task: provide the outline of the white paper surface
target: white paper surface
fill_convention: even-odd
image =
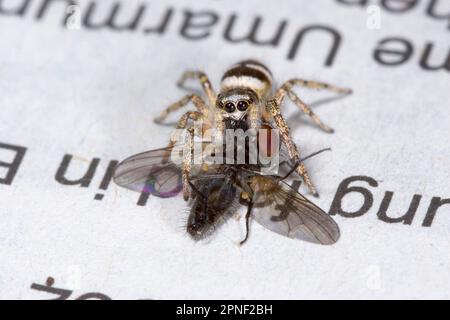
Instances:
[[[420,1],[409,11],[397,14],[380,7],[380,29],[370,29],[367,24],[372,14],[363,7],[345,5],[336,1],[214,1],[122,1],[118,22],[126,23],[141,4],[147,7],[137,30],[114,31],[107,27],[97,30],[60,25],[65,9],[64,1],[52,1],[41,18],[36,17],[44,1],[32,0],[22,16],[4,13],[16,10],[22,1],[7,0],[0,3],[3,12],[0,16],[0,141],[0,162],[11,163],[16,153],[3,146],[19,146],[27,149],[11,184],[0,184],[0,299],[52,299],[61,295],[36,290],[36,284],[45,285],[49,276],[55,281],[52,287],[72,291],[68,299],[74,299],[89,293],[101,293],[113,299],[191,299],[450,298],[450,205],[441,205],[430,226],[422,226],[431,202],[449,198],[450,70],[426,70],[419,65],[427,44],[434,44],[428,60],[432,66],[442,65],[449,53],[449,19],[434,19],[426,14],[428,1]],[[145,207],[136,205],[139,195],[111,183],[106,191],[99,188],[109,161],[122,159],[136,153],[165,146],[172,128],[153,124],[153,118],[169,104],[187,93],[175,85],[184,69],[205,70],[218,90],[220,77],[229,65],[247,58],[259,59],[271,69],[278,84],[293,77],[325,81],[354,89],[354,95],[314,107],[317,114],[337,131],[332,135],[325,134],[298,112],[292,103],[286,103],[285,111],[295,139],[304,155],[329,146],[333,150],[306,162],[321,196],[315,202],[328,212],[342,180],[355,176],[368,176],[378,183],[377,188],[359,180],[349,185],[363,187],[371,192],[374,201],[366,214],[351,218],[335,215],[341,230],[341,238],[337,244],[325,247],[284,238],[253,222],[249,241],[241,248],[236,243],[245,235],[242,221],[231,220],[207,242],[195,243],[185,234],[186,204],[181,200],[150,197]],[[401,38],[411,43],[413,52],[409,60],[398,66],[384,66],[373,59],[378,42],[388,38]],[[244,37],[256,16],[262,19],[258,37],[265,39],[272,37],[281,21],[287,21],[277,46],[258,46],[247,41],[231,43],[223,37],[227,22],[236,13],[235,37]],[[339,32],[342,38],[331,66],[324,66],[332,38],[323,31],[308,33],[292,60],[287,58],[298,32],[312,25],[328,26]],[[89,187],[64,185],[55,180],[55,175],[65,155],[73,156],[65,177],[75,180],[83,176],[92,158],[99,158],[99,163]],[[411,224],[383,222],[376,215],[387,191],[394,193],[387,214],[391,217],[404,216],[414,195],[421,195],[420,203]],[[205,14],[197,23],[209,23],[212,13],[217,15],[217,23],[210,28],[188,31],[205,38],[192,40],[180,34],[186,11]],[[93,21],[100,22],[108,15],[115,1],[80,1],[82,19],[89,4],[98,3]],[[343,197],[343,210],[350,212],[361,208],[363,196],[353,193]],[[170,8],[173,13],[162,34],[142,33],[145,26],[157,26]],[[311,103],[333,96],[329,93],[297,90],[304,100]],[[447,3],[442,1],[438,10],[443,14],[450,11]],[[93,199],[97,193],[105,195],[101,201]],[[0,179],[9,169],[0,167]],[[199,88],[193,81],[189,86]]]

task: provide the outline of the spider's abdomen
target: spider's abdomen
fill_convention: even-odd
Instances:
[[[265,97],[270,92],[272,85],[272,75],[268,68],[256,61],[252,60],[247,60],[234,65],[223,75],[221,83],[221,90],[226,91],[238,88],[247,88],[253,90],[260,97]]]

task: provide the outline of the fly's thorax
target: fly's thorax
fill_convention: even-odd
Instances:
[[[272,75],[268,68],[256,61],[252,60],[247,60],[234,65],[223,75],[221,83],[221,91],[225,92],[237,88],[247,88],[256,93],[259,99],[266,97],[269,93],[272,87]]]
[[[277,189],[278,185],[278,181],[270,177],[260,176],[254,176],[250,178],[250,182],[249,184],[254,193],[269,193]]]

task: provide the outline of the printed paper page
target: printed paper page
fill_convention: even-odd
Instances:
[[[450,90],[450,7],[447,0],[372,1],[326,0],[234,1],[212,0],[190,1],[0,0],[0,219],[0,298],[7,299],[304,299],[449,298],[450,187],[449,182]],[[327,147],[332,149],[304,162],[321,197],[313,198],[303,183],[298,190],[332,216],[339,226],[342,235],[336,245],[322,246],[281,236],[252,221],[248,242],[238,246],[245,234],[244,208],[206,240],[195,243],[185,231],[190,206],[180,197],[162,198],[121,188],[111,180],[116,163],[139,152],[165,147],[182,111],[170,116],[167,125],[156,125],[153,120],[168,106],[192,91],[202,93],[199,81],[188,81],[189,92],[175,85],[185,70],[204,70],[217,92],[226,68],[245,59],[256,59],[272,70],[275,90],[291,78],[322,81],[353,90],[353,94],[343,97],[325,90],[293,89],[335,133],[325,134],[287,98],[281,109],[302,156]]]

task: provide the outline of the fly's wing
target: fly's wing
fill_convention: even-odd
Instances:
[[[114,180],[117,184],[128,189],[140,192],[150,193],[156,196],[163,197],[172,197],[178,194],[182,189],[180,165],[171,160],[170,155],[174,148],[162,148],[141,153],[130,157],[121,162],[115,169]]]
[[[310,242],[327,245],[336,243],[339,238],[340,234],[339,228],[332,218],[321,209],[284,182],[280,182],[277,187],[269,192],[256,192],[254,196],[254,212],[253,216],[256,221],[268,229],[279,234],[292,238],[296,238]]]
[[[115,170],[114,181],[119,185],[134,191],[149,193],[158,197],[164,198],[173,197],[179,194],[182,190],[181,171],[183,155],[183,150],[182,146],[174,146],[176,147],[165,148],[148,151],[130,157],[119,163]],[[198,170],[197,166],[193,166],[192,173],[193,178]],[[211,168],[206,172],[202,172],[202,175],[206,175],[215,171]]]

